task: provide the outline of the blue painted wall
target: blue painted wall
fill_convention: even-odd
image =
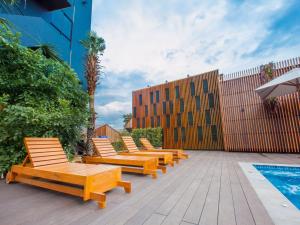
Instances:
[[[81,45],[79,41],[86,38],[87,33],[90,31],[91,27],[92,0],[67,0],[70,6],[62,9],[53,10],[49,10],[37,3],[37,0],[19,0],[16,6],[7,6],[0,2],[0,16],[8,19],[22,35],[21,40],[22,44],[26,46],[35,46],[46,43],[54,46],[60,57],[68,63],[76,72],[85,87],[84,70],[85,49]],[[52,0],[55,2],[59,0]]]

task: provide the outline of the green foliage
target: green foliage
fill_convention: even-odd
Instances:
[[[161,147],[162,145],[162,128],[158,127],[159,128],[149,128],[137,129],[133,129],[133,130],[131,134],[135,142],[138,147],[141,147],[141,144],[139,140],[141,138],[147,138],[151,143],[154,147]]]
[[[86,124],[87,116],[87,103],[88,97],[82,88],[76,75],[68,66],[55,60],[46,58],[40,51],[34,51],[20,45],[18,34],[13,33],[6,27],[0,25],[0,166],[0,174],[6,172],[12,164],[16,164],[21,162],[26,154],[23,145],[23,138],[27,136],[34,137],[59,137],[68,156],[72,158],[74,151],[74,146],[79,138],[82,127]]]
[[[124,145],[122,141],[116,141],[118,142],[113,142],[111,143],[116,151],[123,151],[125,149]]]
[[[124,128],[128,122],[132,119],[132,113],[127,113],[129,114],[125,114],[121,117],[123,117]]]

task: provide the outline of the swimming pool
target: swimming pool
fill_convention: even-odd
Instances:
[[[281,166],[271,165],[258,165],[254,164],[253,166],[268,180],[290,201],[300,210],[300,167]]]

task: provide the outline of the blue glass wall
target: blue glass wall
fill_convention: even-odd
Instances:
[[[84,63],[85,51],[79,41],[86,38],[87,33],[91,30],[91,23],[92,0],[26,0],[19,0],[17,4],[13,6],[8,6],[0,2],[0,17],[7,18],[22,35],[21,40],[23,45],[28,46],[35,46],[46,43],[54,46],[59,55],[63,59],[75,70],[83,84],[85,87],[84,72]]]

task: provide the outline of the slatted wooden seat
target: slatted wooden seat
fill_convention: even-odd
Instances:
[[[159,159],[159,163],[162,167],[163,166],[169,165],[174,166],[173,159],[173,155],[172,153],[164,152],[152,152],[139,150],[136,145],[132,137],[130,136],[123,136],[122,139],[126,148],[128,152],[126,153],[121,153],[123,154],[127,154],[139,156],[151,156],[156,157]]]
[[[140,138],[140,141],[145,150],[153,152],[171,152],[173,155],[173,159],[178,163],[180,159],[186,159],[188,158],[188,154],[184,153],[183,149],[155,149],[155,148],[147,138]]]
[[[119,155],[115,150],[110,142],[107,138],[92,138],[96,155],[92,156],[85,156],[82,158],[84,163],[96,164],[103,163],[107,164],[120,165],[123,172],[136,173],[148,175],[152,175],[153,179],[157,177],[158,158],[154,157],[142,157],[126,155]]]
[[[108,165],[92,165],[68,162],[66,155],[60,143],[58,138],[25,138],[24,141],[27,153],[22,165],[13,165],[10,171],[7,175],[6,179],[8,184],[15,181],[32,185],[81,197],[86,201],[90,199],[97,201],[100,208],[104,208],[106,205],[106,197],[104,193],[105,192],[119,186],[123,187],[128,194],[131,190],[131,183],[129,182],[122,181],[121,176],[121,167]]]

